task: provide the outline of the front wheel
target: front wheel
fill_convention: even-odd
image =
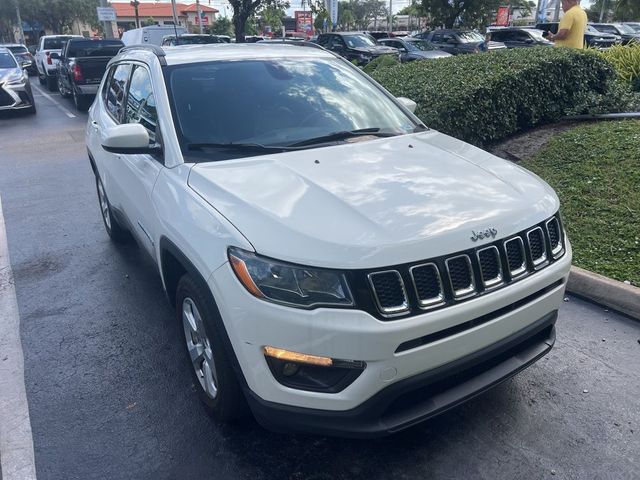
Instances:
[[[57,77],[46,76],[46,81],[47,89],[52,92],[56,92],[58,85]]]
[[[178,282],[176,294],[176,305],[177,319],[180,323],[193,377],[201,399],[215,418],[220,421],[227,422],[239,419],[246,413],[246,405],[243,395],[219,334],[220,318],[216,307],[207,291],[189,275],[185,274]]]

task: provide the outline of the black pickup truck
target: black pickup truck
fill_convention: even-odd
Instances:
[[[57,69],[58,88],[62,97],[67,98],[72,96],[77,109],[83,111],[88,109],[97,92],[108,63],[124,45],[121,40],[95,40],[79,38],[72,38],[65,43],[59,55],[59,61]],[[51,58],[58,58],[56,53],[52,53]]]

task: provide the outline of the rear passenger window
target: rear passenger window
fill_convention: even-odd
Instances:
[[[116,66],[112,76],[108,82],[106,102],[106,109],[119,124],[122,120],[124,111],[125,93],[128,85],[131,68],[131,64],[121,64]]]
[[[130,84],[127,100],[124,123],[139,123],[145,127],[148,131],[151,145],[155,143],[157,116],[155,100],[150,77],[148,71],[142,67],[135,67]]]

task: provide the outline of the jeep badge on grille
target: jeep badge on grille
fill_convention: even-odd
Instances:
[[[494,228],[488,228],[488,229],[477,232],[472,230],[472,236],[470,237],[473,242],[484,239],[489,238],[495,238],[497,234],[497,230]]]

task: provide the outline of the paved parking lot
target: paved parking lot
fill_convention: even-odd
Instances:
[[[205,412],[197,399],[179,336],[179,326],[163,294],[158,273],[134,245],[116,248],[109,242],[102,225],[83,138],[86,115],[73,112],[72,103],[36,89],[37,116],[0,114],[0,189],[19,308],[26,384],[38,479],[179,479],[183,478],[260,479],[516,478],[621,479],[640,478],[640,324],[571,296],[561,307],[556,348],[538,364],[488,393],[425,424],[387,439],[364,441],[272,434],[249,420],[237,426],[218,426]]]

